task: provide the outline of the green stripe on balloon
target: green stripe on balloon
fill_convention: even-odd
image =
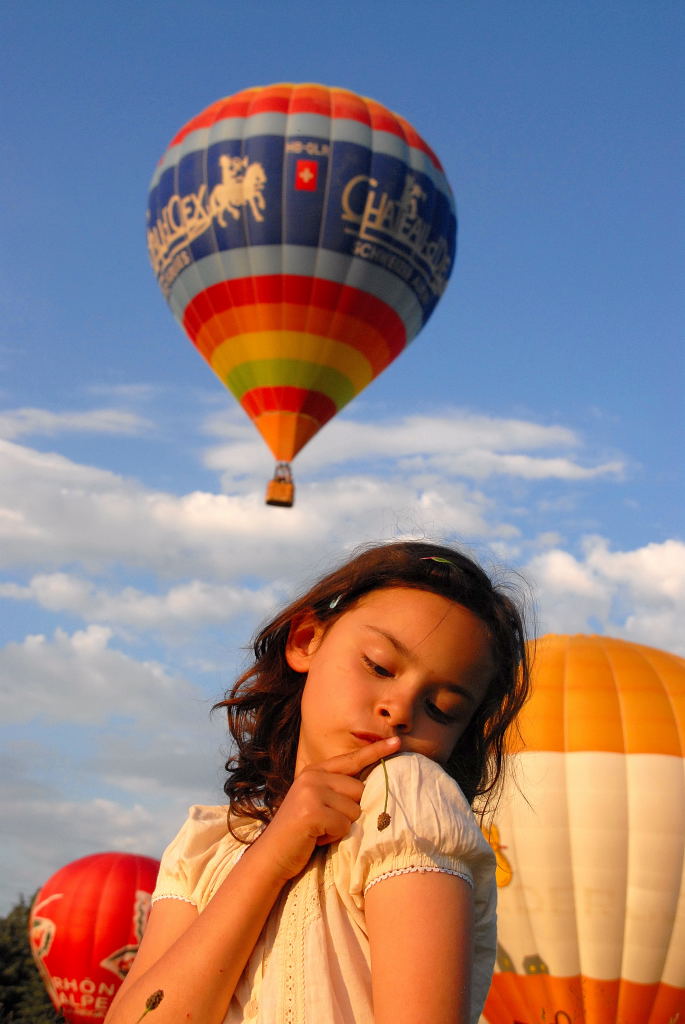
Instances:
[[[353,399],[357,392],[351,381],[338,371],[324,366],[292,359],[271,359],[246,362],[230,371],[225,380],[226,384],[239,401],[247,391],[260,387],[290,386],[323,393],[329,397],[339,409]]]

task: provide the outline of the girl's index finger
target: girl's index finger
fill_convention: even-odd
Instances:
[[[354,776],[358,774],[383,758],[398,752],[401,745],[401,739],[398,735],[366,744],[357,750],[336,756],[320,763],[318,767],[333,772]]]

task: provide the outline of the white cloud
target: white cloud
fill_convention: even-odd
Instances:
[[[589,566],[615,584],[627,587],[642,600],[661,602],[666,601],[685,601],[685,544],[673,539],[660,543],[652,543],[633,551],[610,551],[608,542],[600,537],[587,538],[584,546],[586,559]]]
[[[594,536],[585,539],[580,558],[558,548],[545,551],[532,558],[524,571],[534,586],[543,632],[601,632],[685,655],[685,543],[675,539],[649,544],[631,551],[611,551],[607,539]]]
[[[244,540],[280,532],[282,541],[301,523],[302,515],[278,520],[255,494],[232,496],[195,492],[182,497],[148,489],[107,471],[77,464],[55,453],[42,453],[8,442],[0,442],[0,560],[7,565],[58,565],[78,561],[92,568],[112,563],[150,568],[163,574],[207,572],[211,575],[233,574],[248,566],[255,555],[245,550]]]
[[[69,432],[96,434],[127,435],[138,435],[151,429],[152,424],[137,414],[124,410],[112,408],[95,409],[82,412],[53,412],[48,410],[35,408],[20,408],[0,413],[0,437],[9,440],[23,436],[52,436]]]
[[[153,723],[161,707],[169,721],[177,715],[180,722],[190,706],[201,699],[201,695],[182,679],[171,677],[162,666],[152,661],[139,662],[122,652],[110,647],[111,629],[98,625],[91,625],[86,629],[69,634],[58,627],[51,639],[39,634],[28,636],[20,643],[10,643],[0,650],[0,716],[5,724],[41,719],[48,722],[92,725],[101,724],[113,713]]]
[[[157,857],[180,825],[191,802],[222,802],[221,777],[226,743],[225,720],[220,713],[210,720],[208,697],[152,661],[141,662],[110,647],[111,632],[98,625],[70,635],[58,629],[52,637],[34,636],[0,650],[0,714],[7,738],[0,760],[4,783],[0,803],[0,814],[5,825],[0,901],[9,906],[21,891],[29,895],[59,867],[87,853],[110,849],[143,853]]]
[[[611,605],[610,591],[601,581],[569,552],[553,549],[534,557],[523,570],[524,575],[532,584],[539,613],[539,632],[571,633],[596,632],[590,621],[605,620]]]
[[[500,517],[489,494],[467,482],[506,475],[520,486],[546,479],[579,482],[621,475],[622,463],[617,460],[584,464],[572,453],[582,445],[578,436],[565,427],[454,412],[431,416],[409,416],[380,423],[343,420],[329,424],[325,447],[313,442],[298,460],[301,471],[296,507],[286,512],[265,507],[262,492],[270,470],[264,449],[248,421],[229,414],[208,420],[207,431],[231,438],[228,445],[215,446],[205,453],[206,464],[221,471],[225,494],[196,491],[181,496],[157,490],[99,468],[77,464],[58,454],[40,452],[7,440],[0,443],[0,564],[47,569],[79,564],[92,573],[113,564],[149,570],[163,576],[234,581],[242,575],[290,576],[316,550],[336,539],[336,547],[396,535],[399,524],[417,534],[478,538],[497,544],[518,534],[518,527]],[[115,410],[57,414],[34,410],[17,410],[4,416],[6,432],[76,426],[80,429],[137,429],[142,421]],[[131,593],[125,599],[146,615],[140,596]],[[156,616],[159,603],[149,602],[147,615]],[[355,472],[343,474],[344,463],[355,463]],[[126,612],[111,612],[125,621]]]
[[[464,452],[455,452],[450,455],[417,456],[413,459],[401,459],[402,468],[411,469],[424,465],[453,475],[482,480],[492,476],[510,476],[525,480],[554,479],[572,481],[581,481],[604,477],[621,477],[625,468],[619,460],[588,467],[583,466],[569,458],[560,457],[548,458],[528,455],[496,452],[474,447]]]
[[[233,580],[243,574],[289,577],[318,550],[329,546],[333,537],[336,547],[395,535],[398,523],[409,524],[413,532],[475,537],[503,536],[515,531],[509,524],[489,521],[494,508],[485,494],[433,473],[401,478],[392,467],[382,475],[362,474],[308,482],[298,489],[298,501],[292,510],[273,509],[264,505],[262,490],[227,494],[196,492],[181,496],[153,490],[104,470],[77,464],[57,454],[41,452],[0,440],[0,483],[4,504],[0,504],[0,565],[58,567],[78,562],[95,572],[110,564],[147,568],[164,576],[178,575]]]
[[[66,612],[80,616],[84,621],[133,627],[139,630],[192,628],[213,623],[226,623],[232,616],[248,613],[260,619],[273,609],[276,601],[285,597],[284,589],[272,584],[255,590],[244,587],[214,584],[200,580],[193,580],[171,588],[163,594],[151,594],[129,585],[116,592],[100,587],[86,578],[59,572],[34,575],[26,585],[14,583],[0,583],[0,597],[23,601],[33,601],[41,607],[52,612]]]
[[[39,787],[24,775],[18,775],[15,763],[14,779],[11,785],[6,784],[0,802],[0,812],[4,821],[11,824],[11,834],[6,832],[2,876],[0,880],[0,912],[13,905],[20,893],[28,898],[63,866],[89,854],[113,850],[141,854],[159,859],[166,844],[179,828],[189,802],[185,793],[180,800],[146,804],[141,801],[124,802],[95,797],[80,800],[68,798],[44,785]],[[21,799],[28,789],[32,792],[32,799]],[[8,760],[3,757],[3,769]]]
[[[577,447],[581,442],[571,429],[557,425],[546,426],[519,419],[506,419],[470,413],[457,409],[450,409],[436,415],[414,414],[381,421],[376,418],[368,422],[341,417],[330,422],[326,427],[327,442],[326,448],[343,457],[346,453],[363,454],[370,442],[371,449],[399,455],[414,451],[450,451],[457,445],[465,448],[476,444],[483,447],[497,448],[503,446],[513,450],[556,447]],[[242,435],[253,436],[253,429],[240,413],[227,411],[212,415],[205,422],[206,433],[235,438]]]
[[[305,474],[355,461],[392,460],[408,471],[431,469],[473,479],[483,479],[497,474],[532,479],[554,479],[577,480],[621,476],[625,465],[618,459],[587,466],[567,455],[541,456],[534,453],[558,449],[564,452],[582,448],[582,440],[570,429],[557,425],[546,426],[522,420],[496,418],[452,410],[439,415],[413,415],[381,422],[337,419],[327,425],[325,445],[318,444],[316,437],[298,457],[298,465]],[[207,420],[207,433],[229,438],[229,443],[210,447],[204,455],[207,467],[233,475],[252,474],[262,448],[251,427],[228,413]]]
[[[28,637],[22,645],[9,645],[0,652],[0,712],[5,726],[12,724],[12,736],[0,757],[0,768],[4,782],[0,803],[0,815],[4,823],[3,870],[0,880],[0,906],[10,906],[21,892],[29,896],[59,867],[89,853],[112,849],[158,856],[180,826],[188,806],[193,802],[222,803],[222,772],[226,743],[225,719],[219,713],[210,720],[208,699],[188,684],[149,662],[140,662],[108,647],[109,631],[94,626],[70,636],[58,630],[52,638]]]

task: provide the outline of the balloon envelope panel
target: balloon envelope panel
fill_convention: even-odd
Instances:
[[[408,123],[379,104],[345,90],[313,85],[284,84],[247,90],[214,103],[180,130],[161,160],[150,185],[147,225],[148,248],[157,279],[175,314],[202,355],[249,414],[278,461],[288,461],[338,411],[391,363],[427,321],[448,282],[456,252],[456,215],[452,194],[437,156]]]
[[[492,1024],[555,1022],[561,1024],[669,1024],[685,1015],[685,660],[655,649],[605,637],[548,636],[537,642],[533,677],[534,691],[521,719],[523,742],[515,757],[515,784],[508,782],[489,837],[498,858],[498,965],[483,1016]]]
[[[57,871],[39,891],[32,906],[29,921],[29,937],[32,953],[55,1008],[62,1011],[66,1020],[76,1022],[103,1020],[118,989],[129,970],[138,948],[149,913],[151,896],[159,867],[158,861],[147,857],[124,853],[100,853],[77,860]]]

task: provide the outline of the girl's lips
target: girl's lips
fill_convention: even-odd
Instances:
[[[353,734],[356,738],[361,740],[366,743],[371,743],[379,741],[385,738],[380,735],[372,733],[362,732],[354,732]]]

